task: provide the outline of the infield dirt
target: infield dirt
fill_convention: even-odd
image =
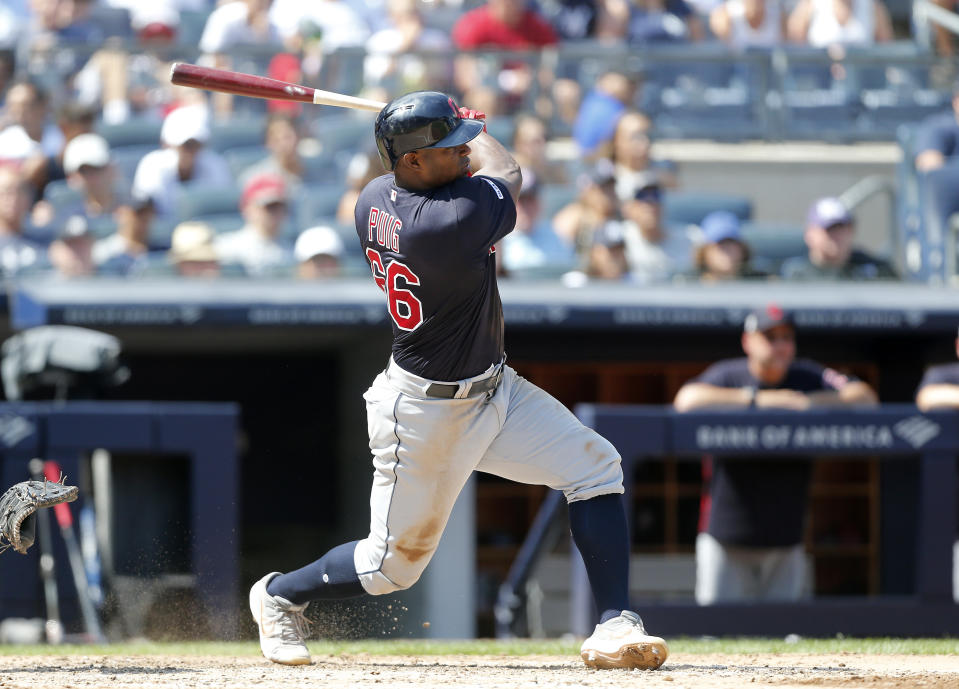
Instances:
[[[195,687],[233,689],[254,687],[301,688],[305,689],[373,687],[386,689],[435,686],[484,689],[529,687],[555,689],[570,687],[624,687],[706,689],[841,687],[948,689],[959,688],[959,656],[875,655],[841,653],[825,655],[789,654],[704,655],[674,654],[659,671],[598,671],[586,669],[576,656],[437,656],[403,657],[358,654],[314,657],[314,665],[286,668],[256,657],[150,656],[0,656],[0,689],[105,687],[154,689]]]

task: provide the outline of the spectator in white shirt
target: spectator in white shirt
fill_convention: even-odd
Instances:
[[[199,48],[205,57],[204,61],[217,68],[232,69],[232,53],[235,46],[252,45],[276,45],[278,49],[282,41],[276,23],[271,19],[270,10],[272,0],[236,0],[221,5],[210,14],[200,39]],[[213,108],[218,115],[228,116],[232,111],[232,95],[221,93],[215,93],[212,98]]]
[[[4,111],[0,121],[0,157],[7,158],[14,141],[18,141],[26,136],[26,142],[31,144],[31,152],[41,151],[45,156],[54,157],[61,153],[64,142],[63,132],[48,118],[48,95],[38,84],[28,80],[21,80],[11,85],[6,95]]]
[[[709,24],[711,32],[735,51],[741,51],[748,48],[772,48],[783,43],[786,31],[786,14],[782,8],[780,0],[726,0],[709,14]]]
[[[211,13],[205,25],[199,44],[200,51],[205,54],[227,57],[232,47],[239,45],[280,43],[280,36],[277,25],[270,17],[270,7],[273,0],[235,0],[221,5]]]
[[[183,190],[188,187],[227,187],[234,183],[227,163],[217,152],[204,148],[210,136],[209,110],[201,104],[179,107],[167,116],[161,129],[161,149],[149,153],[138,163],[133,182],[133,192],[140,196],[148,196],[153,199],[158,218],[164,219],[174,217],[178,200]]]
[[[389,23],[387,27],[374,33],[366,42],[367,57],[364,62],[364,76],[367,86],[376,86],[384,88],[389,92],[399,90],[414,90],[447,80],[451,75],[448,58],[445,54],[452,44],[447,33],[426,26],[416,0],[389,0],[387,4]],[[407,53],[420,51],[438,53],[436,58]]]
[[[339,0],[312,0],[308,3],[301,0],[275,0],[270,11],[270,18],[277,27],[284,41],[291,50],[300,50],[304,41],[317,36],[322,45],[323,52],[328,53],[345,46],[363,46],[370,34],[370,28],[368,22],[350,3]]]
[[[813,47],[823,48],[835,45],[866,45],[893,40],[893,32],[889,12],[880,0],[799,0],[790,14],[787,25],[788,38],[794,42],[807,44]]]
[[[661,199],[661,189],[657,182],[651,182],[636,190],[633,199],[623,203],[622,210],[624,218],[623,230],[627,257],[632,278],[641,283],[662,282],[691,268],[692,242],[684,227],[668,227],[662,218]]]
[[[241,265],[249,275],[257,277],[286,273],[294,266],[294,257],[291,248],[279,240],[279,236],[287,218],[289,197],[285,182],[278,176],[266,174],[250,179],[243,189],[240,206],[245,222],[241,229],[218,236],[214,244],[221,264],[235,263]]]

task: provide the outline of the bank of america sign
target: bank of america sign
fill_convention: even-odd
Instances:
[[[777,450],[782,449],[815,451],[820,450],[880,449],[894,448],[896,436],[916,449],[920,449],[939,434],[941,426],[923,416],[916,415],[891,424],[701,424],[696,429],[696,446],[705,451],[736,450]]]

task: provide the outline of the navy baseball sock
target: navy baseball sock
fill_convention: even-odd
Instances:
[[[298,605],[319,599],[336,599],[353,597],[365,594],[355,570],[353,555],[358,540],[334,547],[320,558],[312,563],[294,571],[276,576],[267,584],[267,593],[272,596],[279,596]]]
[[[605,494],[594,498],[570,503],[568,507],[571,532],[575,543],[582,555],[601,622],[605,622],[629,608],[628,578],[630,549],[624,508],[620,494]]]

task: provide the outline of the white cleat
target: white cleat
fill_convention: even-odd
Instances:
[[[311,656],[304,641],[309,633],[309,622],[303,614],[308,604],[297,605],[279,596],[272,596],[267,593],[267,584],[280,572],[272,572],[255,583],[250,590],[249,600],[251,613],[258,626],[261,649],[266,658],[277,663],[287,665],[302,665],[311,663]]]
[[[659,668],[668,657],[668,646],[662,638],[647,635],[639,615],[631,611],[623,611],[620,615],[596,626],[592,635],[584,641],[581,647],[581,657],[588,667],[598,669],[617,668],[653,670]]]

